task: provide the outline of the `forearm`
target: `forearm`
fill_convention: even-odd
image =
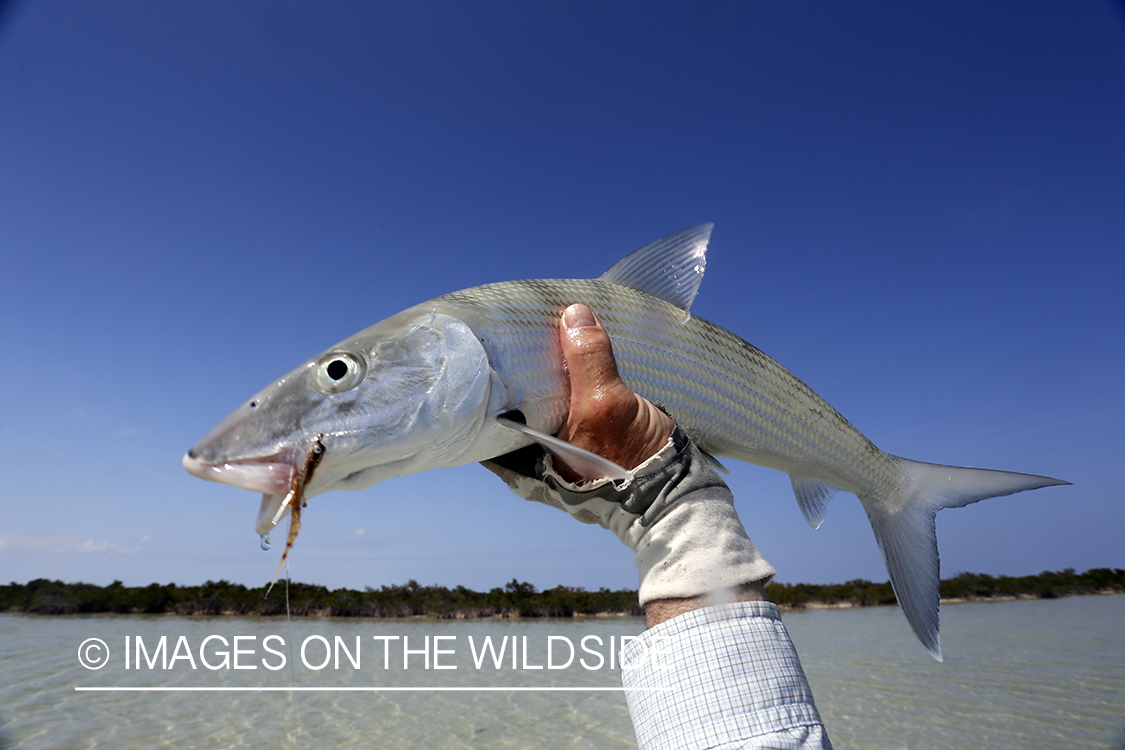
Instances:
[[[738,518],[730,491],[703,455],[678,429],[669,444],[637,468],[635,480],[623,486],[604,481],[575,485],[559,478],[545,454],[502,457],[495,468],[519,495],[563,509],[579,520],[606,526],[636,552],[640,579],[640,601],[645,605],[648,628],[623,654],[622,680],[640,745],[644,750],[681,748],[762,747],[811,749],[829,747],[806,680],[776,607],[766,601],[765,586],[775,572],[755,549]],[[669,656],[658,664],[638,662],[638,655],[658,650]]]

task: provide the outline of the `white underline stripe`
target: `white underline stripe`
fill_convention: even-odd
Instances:
[[[281,692],[285,691],[306,692],[322,691],[327,692],[506,692],[516,691],[539,692],[591,691],[606,692],[625,692],[627,688],[607,687],[84,687],[76,686],[74,691],[95,692]],[[671,688],[628,688],[633,691],[659,691]]]

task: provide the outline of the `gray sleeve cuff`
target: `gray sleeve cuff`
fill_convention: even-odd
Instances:
[[[738,518],[729,488],[695,444],[677,426],[666,447],[635,470],[631,479],[621,482],[602,480],[580,484],[567,483],[552,469],[550,456],[540,448],[536,453],[526,449],[492,461],[503,470],[498,472],[518,495],[563,509],[582,522],[599,524],[611,530],[637,554],[640,604],[657,599],[718,595],[749,582],[768,580],[776,573],[755,548]]]

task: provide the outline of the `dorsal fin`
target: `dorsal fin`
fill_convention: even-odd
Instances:
[[[682,230],[643,247],[620,261],[598,278],[616,283],[660,298],[682,309],[685,313],[689,312],[702,280],[705,267],[705,253],[715,223],[705,223]]]

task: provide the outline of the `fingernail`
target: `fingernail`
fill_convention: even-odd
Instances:
[[[592,312],[586,305],[575,304],[567,308],[564,315],[564,320],[567,327],[572,329],[596,326],[596,321]]]

